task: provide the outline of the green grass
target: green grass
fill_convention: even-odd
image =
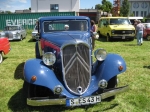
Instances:
[[[98,104],[88,106],[74,107],[56,106],[52,106],[34,107],[26,106],[22,88],[23,84],[23,68],[25,61],[31,58],[35,58],[34,50],[35,42],[31,42],[31,31],[29,31],[27,37],[27,38],[22,41],[11,41],[11,50],[9,54],[4,56],[4,60],[2,64],[0,64],[0,112],[27,112],[31,111],[38,112],[44,111],[51,112],[62,112],[60,111],[67,112],[150,112],[150,58],[149,60],[150,52],[150,41],[144,41],[143,45],[141,46],[137,46],[136,43],[136,39],[133,41],[124,41],[106,42],[105,39],[101,39],[96,41],[96,48],[104,48],[108,51],[106,52],[116,53],[120,55],[125,59],[127,66],[127,71],[122,74],[118,76],[119,80],[119,86],[124,85],[129,85],[130,89],[126,92],[123,93],[116,96],[115,100],[114,100],[110,102],[102,102]]]

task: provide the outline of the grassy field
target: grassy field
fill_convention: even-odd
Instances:
[[[149,60],[150,52],[150,41],[144,41],[143,45],[141,46],[137,46],[136,43],[136,39],[133,41],[124,41],[106,42],[106,40],[105,39],[101,39],[96,41],[96,48],[104,48],[108,51],[106,52],[116,53],[120,55],[125,59],[127,66],[127,71],[124,73],[118,76],[119,78],[119,85],[129,85],[130,89],[128,91],[121,94],[117,95],[116,99],[110,102],[102,102],[98,104],[88,106],[74,107],[70,107],[70,108],[63,106],[54,106],[34,107],[26,106],[22,88],[23,84],[23,68],[25,61],[31,58],[35,58],[34,49],[35,44],[36,43],[31,40],[31,32],[28,32],[27,38],[22,41],[11,41],[11,50],[9,54],[3,57],[5,58],[2,64],[0,64],[0,112],[27,112],[31,111],[38,112],[150,112],[150,58]]]

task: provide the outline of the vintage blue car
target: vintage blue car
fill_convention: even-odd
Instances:
[[[35,57],[37,58],[26,60],[24,67],[24,89],[26,94],[27,100],[27,105],[33,106],[56,105],[76,106],[93,104],[98,103],[105,99],[109,99],[110,100],[114,99],[116,94],[126,91],[129,87],[125,85],[121,87],[116,87],[118,82],[117,75],[122,73],[126,71],[126,64],[124,60],[120,55],[107,53],[105,49],[101,48],[92,51],[92,42],[90,28],[90,20],[88,17],[80,16],[64,16],[56,17],[42,17],[38,19],[38,35],[39,39],[35,44]],[[95,62],[93,62],[93,57],[92,52],[94,52]]]

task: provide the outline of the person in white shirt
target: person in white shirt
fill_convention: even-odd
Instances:
[[[140,20],[138,20],[137,23],[138,23],[136,27],[136,31],[137,37],[136,35],[137,39],[137,45],[142,45],[143,43],[143,32],[145,28],[143,24],[142,24]]]

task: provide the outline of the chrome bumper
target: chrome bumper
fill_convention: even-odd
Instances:
[[[31,106],[38,106],[53,105],[65,105],[66,103],[66,98],[51,99],[46,99],[38,100],[34,100],[27,98],[27,104]],[[113,89],[101,94],[98,95],[100,95],[102,100],[109,97],[116,95],[123,92],[127,91],[129,88],[128,86],[122,86],[124,87],[113,88]]]

